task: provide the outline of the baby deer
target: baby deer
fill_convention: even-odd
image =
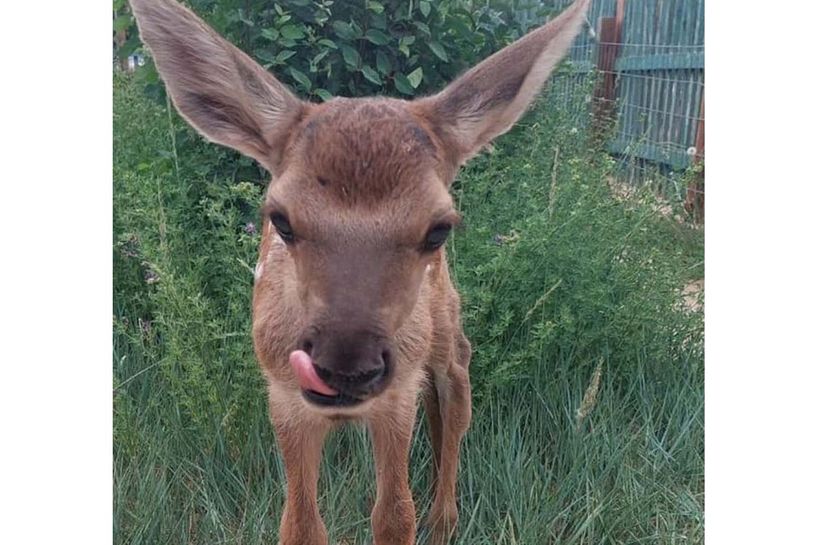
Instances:
[[[462,330],[458,295],[449,277],[444,242],[459,220],[449,189],[461,165],[513,125],[526,110],[583,25],[590,0],[578,0],[557,18],[488,58],[435,95],[411,101],[389,98],[335,98],[319,105],[300,100],[279,81],[175,0],[130,0],[142,38],[151,51],[170,96],[181,115],[206,138],[254,158],[272,174],[263,205],[264,223],[253,296],[253,336],[256,355],[268,384],[269,412],[286,468],[287,494],[279,535],[280,545],[327,545],[327,533],[317,507],[317,484],[322,445],[328,431],[339,422],[358,419],[367,425],[372,437],[377,481],[372,521],[375,545],[407,545],[415,542],[415,511],[408,480],[409,447],[420,393],[428,416],[433,453],[434,496],[429,522],[432,544],[448,543],[457,521],[456,482],[460,444],[472,418],[468,368],[472,349]]]

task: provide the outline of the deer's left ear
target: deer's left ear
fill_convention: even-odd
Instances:
[[[464,74],[436,95],[413,102],[413,108],[435,128],[451,153],[451,159],[459,166],[477,153],[493,139],[509,130],[530,105],[554,68],[565,54],[584,23],[590,0],[575,0],[571,6],[552,21],[501,50]]]
[[[281,162],[289,132],[306,110],[306,104],[299,100],[280,82],[245,54],[220,36],[191,11],[174,0],[130,0],[142,40],[148,45],[174,104],[183,117],[205,137],[213,142],[233,148],[259,162],[275,175]]]

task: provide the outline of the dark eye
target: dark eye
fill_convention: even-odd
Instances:
[[[270,215],[270,219],[277,232],[284,241],[289,244],[294,242],[295,237],[288,219],[282,214],[278,212],[275,212]]]
[[[442,246],[449,236],[452,226],[448,224],[440,224],[433,227],[426,236],[423,249],[426,251],[432,251]]]

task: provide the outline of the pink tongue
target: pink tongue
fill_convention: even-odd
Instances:
[[[300,387],[305,390],[312,390],[320,394],[328,396],[335,396],[339,393],[330,387],[319,378],[315,370],[311,357],[305,352],[301,350],[294,350],[289,357],[289,362],[297,376]]]

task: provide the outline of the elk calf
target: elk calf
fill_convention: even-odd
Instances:
[[[375,545],[399,545],[415,543],[415,510],[408,482],[409,449],[418,397],[423,394],[434,455],[434,497],[429,521],[433,544],[447,543],[457,522],[456,480],[460,443],[472,417],[468,368],[472,349],[461,328],[458,296],[449,276],[443,243],[459,218],[448,190],[460,166],[493,139],[508,130],[525,111],[582,26],[589,0],[577,0],[563,14],[477,65],[436,95],[412,101],[389,98],[333,99],[320,105],[301,101],[269,73],[174,0],[130,0],[140,29],[179,113],[206,138],[254,158],[273,174],[263,203],[264,223],[253,298],[253,333],[256,355],[268,383],[270,415],[286,467],[287,496],[278,539],[281,545],[325,545],[328,537],[317,506],[318,469],[324,437],[336,422],[354,419],[367,423],[373,439],[378,491],[372,517]]]

